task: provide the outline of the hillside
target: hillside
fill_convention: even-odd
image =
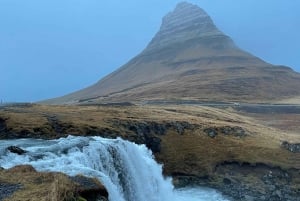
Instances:
[[[61,106],[26,105],[22,106],[8,106],[0,109],[0,139],[19,138],[40,138],[49,139],[65,137],[69,134],[77,136],[100,136],[108,138],[121,137],[128,140],[144,144],[153,151],[157,160],[164,164],[164,175],[173,176],[175,186],[184,186],[193,184],[214,187],[238,200],[247,200],[248,195],[256,198],[260,201],[265,200],[280,201],[278,200],[298,201],[300,197],[300,135],[294,133],[295,128],[282,130],[260,124],[257,120],[237,113],[232,108],[222,109],[194,106],[104,106]],[[289,124],[284,116],[281,122],[289,128]],[[294,127],[299,128],[299,124],[295,122]],[[261,121],[266,122],[266,118]]]
[[[46,101],[44,103],[60,104],[65,103],[92,102],[113,102],[159,100],[185,100],[218,101],[261,102],[272,102],[295,97],[300,95],[300,75],[288,67],[271,65],[237,47],[231,38],[220,31],[206,12],[197,6],[189,3],[184,2],[178,4],[175,9],[164,17],[160,29],[148,45],[142,52],[127,63],[92,86],[65,96]]]

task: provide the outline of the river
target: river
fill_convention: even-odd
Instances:
[[[174,189],[170,178],[163,177],[162,172],[162,165],[156,163],[152,154],[144,145],[138,145],[134,143],[120,139],[106,139],[99,137],[82,137],[68,136],[70,137],[53,140],[24,139],[12,140],[0,140],[0,166],[7,168],[22,164],[30,164],[39,171],[46,172],[52,171],[61,172],[71,176],[82,174],[89,177],[96,177],[102,182],[109,192],[109,200],[112,201],[229,201],[215,190],[207,188],[190,188]],[[29,152],[23,155],[17,155],[6,150],[7,146],[19,146]]]

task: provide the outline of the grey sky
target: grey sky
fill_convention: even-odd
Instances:
[[[139,0],[131,0],[123,1],[112,0],[106,1],[94,0],[0,0],[0,99],[7,101],[34,101],[63,95],[82,88],[94,83],[126,62],[142,50],[158,30],[163,16],[174,8],[179,1],[175,0],[164,1],[160,0],[143,1]],[[217,25],[223,32],[232,37],[238,46],[273,64],[283,64],[291,67],[300,73],[300,38],[300,1],[294,0],[200,0],[191,2],[198,5],[207,11]]]

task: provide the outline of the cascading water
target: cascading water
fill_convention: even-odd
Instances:
[[[108,191],[110,201],[207,201],[223,201],[227,200],[215,191],[210,189],[188,189],[174,190],[170,179],[165,179],[162,175],[162,166],[156,163],[151,152],[143,145],[139,145],[120,139],[106,139],[98,137],[78,137],[71,136],[55,140],[38,140],[32,139],[10,140],[0,141],[0,166],[7,168],[22,164],[30,164],[39,171],[51,171],[62,172],[72,176],[79,174],[98,178],[104,184]],[[6,147],[12,145],[18,146],[28,151],[25,155],[17,155],[6,151]]]

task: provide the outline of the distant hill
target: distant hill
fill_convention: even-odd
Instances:
[[[177,5],[174,11],[167,14],[163,19],[160,29],[148,45],[142,52],[116,71],[110,74],[92,86],[65,96],[45,101],[45,103],[52,103],[103,102],[114,102],[160,100],[184,100],[217,101],[260,102],[270,102],[300,96],[300,74],[295,72],[289,67],[272,65],[237,47],[230,37],[221,32],[215,25],[209,15],[199,7],[190,3],[182,2]]]

